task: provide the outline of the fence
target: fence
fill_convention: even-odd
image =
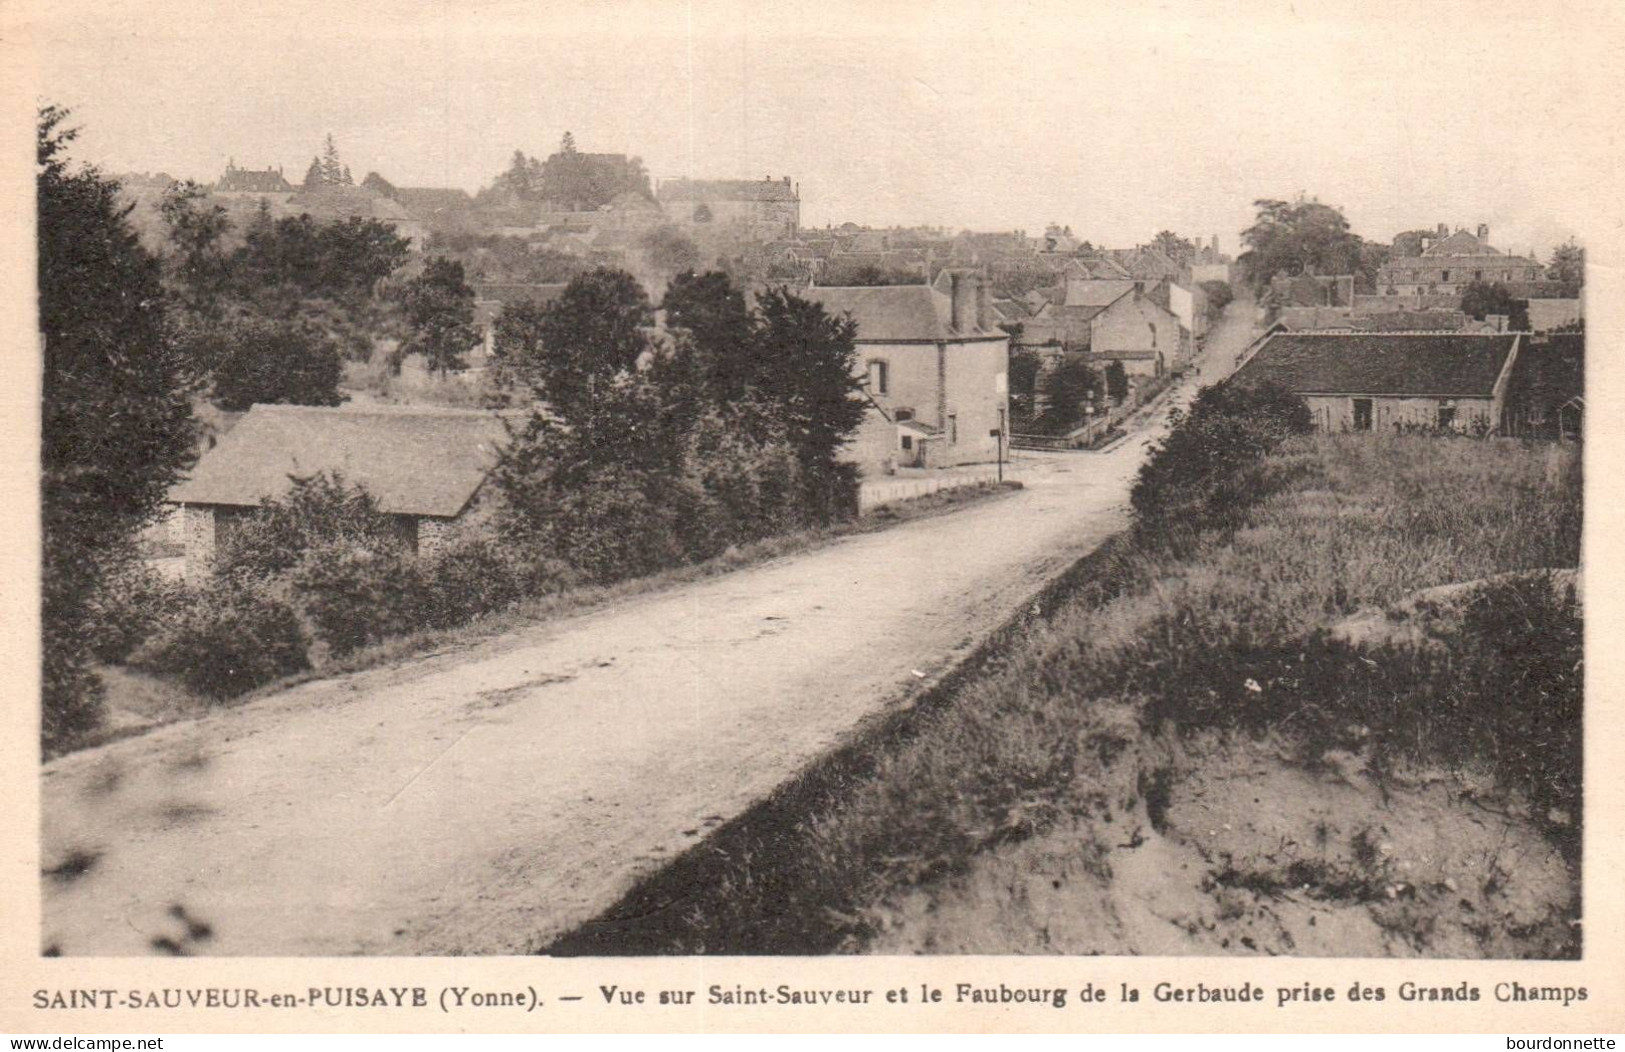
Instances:
[[[918,498],[939,492],[963,487],[992,484],[998,480],[998,469],[996,465],[984,465],[973,471],[959,471],[935,473],[917,476],[886,478],[861,482],[859,492],[859,511],[863,512],[880,506]],[[1004,467],[1004,476],[1010,479],[1012,466],[1007,462]]]

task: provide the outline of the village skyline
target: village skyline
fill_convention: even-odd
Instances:
[[[500,3],[450,25],[432,16],[382,21],[374,4],[343,18],[297,3],[290,18],[215,18],[184,0],[167,20],[141,22],[134,7],[81,21],[70,6],[40,22],[42,81],[84,128],[80,155],[112,173],[158,171],[207,183],[231,162],[248,169],[280,166],[294,182],[325,134],[334,134],[359,178],[370,169],[399,184],[479,190],[503,170],[514,149],[545,156],[569,130],[585,150],[641,156],[652,178],[790,178],[804,188],[803,226],[844,223],[1038,232],[1053,221],[1104,244],[1140,244],[1165,227],[1236,246],[1257,198],[1308,195],[1342,208],[1353,228],[1378,241],[1420,226],[1489,224],[1501,248],[1541,255],[1583,230],[1583,195],[1560,192],[1584,181],[1589,137],[1566,108],[1586,43],[1560,17],[1529,24],[1515,62],[1503,62],[1507,22],[1382,9],[1361,16],[1314,5],[1245,4],[1214,15],[1176,4],[1162,21],[1036,5],[1010,16],[1041,39],[1046,23],[1113,44],[1098,56],[983,47],[987,18],[962,9],[937,16],[842,9],[839,40],[795,8],[771,19],[738,4],[620,5],[587,21],[564,9],[530,15]],[[1381,51],[1349,42],[1389,18]],[[1247,27],[1285,16],[1292,27],[1256,41]],[[673,41],[666,52],[625,46],[651,37]],[[1429,68],[1428,89],[1407,83],[1406,69]]]

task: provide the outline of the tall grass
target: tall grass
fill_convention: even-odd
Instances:
[[[1245,513],[1184,522],[1173,545],[1163,530],[1116,538],[1073,571],[1043,618],[1025,618],[981,654],[964,678],[802,778],[643,885],[598,921],[549,947],[555,953],[805,953],[860,948],[874,932],[875,904],[889,892],[963,872],[982,853],[1052,828],[1070,815],[1102,813],[1113,757],[1167,731],[1174,733],[1270,726],[1302,743],[1306,759],[1334,744],[1371,750],[1376,771],[1411,762],[1485,763],[1504,788],[1524,794],[1540,807],[1577,810],[1579,785],[1579,618],[1540,581],[1485,590],[1467,612],[1462,638],[1444,652],[1361,654],[1325,635],[1326,626],[1361,607],[1389,605],[1421,589],[1518,570],[1577,566],[1580,535],[1580,462],[1572,447],[1361,434],[1293,438],[1260,460],[1232,465],[1250,485]]]

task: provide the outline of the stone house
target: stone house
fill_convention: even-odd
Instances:
[[[943,467],[996,460],[1007,425],[1009,336],[998,328],[989,290],[976,273],[956,270],[939,279],[939,286],[810,287],[801,294],[835,316],[848,315],[855,321],[858,364],[872,411],[847,453],[870,476],[900,467]]]
[[[799,229],[800,209],[799,189],[787,176],[778,181],[765,176],[761,182],[750,180],[700,180],[683,178],[664,180],[658,186],[656,196],[661,208],[673,223],[686,228],[715,227],[741,229],[751,240],[766,241],[795,237]]]
[[[1439,237],[1426,239],[1426,246],[1419,255],[1395,255],[1378,270],[1377,291],[1382,295],[1458,295],[1475,281],[1492,284],[1515,285],[1526,289],[1532,284],[1543,285],[1544,270],[1539,263],[1529,258],[1505,254],[1489,245],[1489,226],[1480,223],[1475,234],[1462,229],[1448,235],[1441,223]],[[1396,253],[1401,250],[1400,242],[1396,241]]]
[[[1317,428],[1327,431],[1371,431],[1410,426],[1458,430],[1495,429],[1502,427],[1510,378],[1524,336],[1520,334],[1276,332],[1264,340],[1228,382],[1240,384],[1274,382],[1301,396],[1311,409]]]
[[[254,405],[169,494],[168,501],[180,507],[184,522],[186,574],[192,580],[207,574],[217,549],[265,499],[282,497],[296,481],[328,471],[364,488],[393,520],[403,542],[416,553],[433,553],[445,544],[456,527],[468,523],[482,502],[482,490],[509,432],[502,416],[488,411],[396,406],[336,407]]]
[[[281,169],[268,167],[263,170],[237,168],[231,159],[222,177],[209,189],[212,194],[231,196],[240,195],[292,195],[296,189],[287,182]]]

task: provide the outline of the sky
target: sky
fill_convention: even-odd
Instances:
[[[505,167],[514,149],[545,157],[568,129],[582,150],[638,154],[655,177],[790,177],[801,186],[803,223],[921,224],[1036,233],[1054,221],[1099,244],[1128,247],[1167,229],[1236,247],[1257,198],[1314,197],[1343,209],[1356,233],[1382,241],[1407,228],[1488,224],[1497,247],[1541,254],[1597,221],[1587,205],[1613,177],[1614,107],[1593,97],[1596,69],[1625,65],[1597,20],[1621,17],[1587,0],[1321,3],[1305,0],[977,3],[937,0],[555,3],[502,0],[285,0],[273,5],[224,5],[215,0],[70,0],[39,9],[6,37],[35,60],[39,98],[71,107],[82,132],[76,155],[113,171],[159,171],[210,182],[231,159],[244,168],[280,164],[296,182],[330,131],[357,179],[375,169],[397,185],[481,187]]]

